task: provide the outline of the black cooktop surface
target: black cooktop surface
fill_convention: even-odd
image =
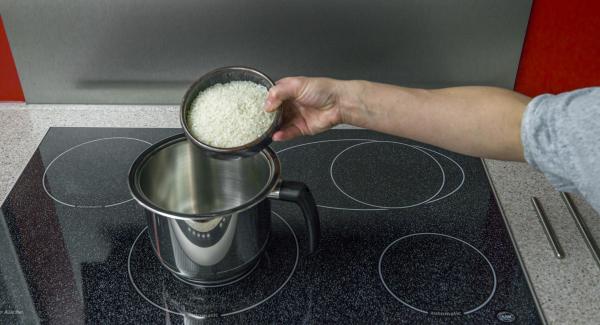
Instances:
[[[263,258],[252,272],[232,284],[214,287],[199,287],[183,282],[164,269],[154,255],[147,235],[143,210],[131,198],[126,183],[129,166],[136,157],[151,144],[181,131],[177,129],[51,128],[33,156],[3,205],[0,221],[0,323],[89,324],[278,323],[333,323],[480,324],[500,323],[537,324],[542,322],[481,161],[418,143],[363,130],[333,130],[317,136],[271,145],[281,160],[284,180],[304,181],[311,189],[319,206],[322,236],[320,250],[308,257],[303,217],[295,205],[273,201],[272,235]]]

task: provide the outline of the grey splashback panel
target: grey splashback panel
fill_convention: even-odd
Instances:
[[[468,84],[496,85],[512,88],[531,6],[531,0],[429,0],[391,1],[375,0],[319,1],[238,0],[168,1],[153,0],[141,1],[73,1],[3,0],[0,7],[27,100],[31,103],[113,103],[174,104],[179,102],[187,86],[207,70],[226,65],[245,65],[257,68],[276,78],[291,75],[330,76],[340,78],[358,78],[426,88]]]

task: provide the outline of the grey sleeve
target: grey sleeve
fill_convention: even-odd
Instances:
[[[557,95],[544,94],[534,98],[528,105],[524,114],[521,129],[521,137],[527,162],[535,168],[543,172],[552,185],[559,191],[578,192],[593,206],[596,211],[600,212],[600,87],[592,87],[564,93]]]

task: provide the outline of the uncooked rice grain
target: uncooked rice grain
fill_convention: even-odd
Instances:
[[[268,130],[275,116],[274,113],[265,112],[263,108],[268,92],[267,88],[259,84],[249,81],[232,81],[224,84],[216,84],[202,91],[192,103],[188,118],[188,128],[194,137],[201,142],[217,148],[230,148],[245,145],[255,140]]]

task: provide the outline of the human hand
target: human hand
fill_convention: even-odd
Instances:
[[[273,112],[278,109],[282,109],[282,123],[280,129],[273,134],[273,141],[285,141],[303,135],[314,135],[327,130],[343,122],[344,109],[342,104],[348,92],[346,82],[327,78],[288,77],[280,80],[269,91],[265,106],[266,112]]]

